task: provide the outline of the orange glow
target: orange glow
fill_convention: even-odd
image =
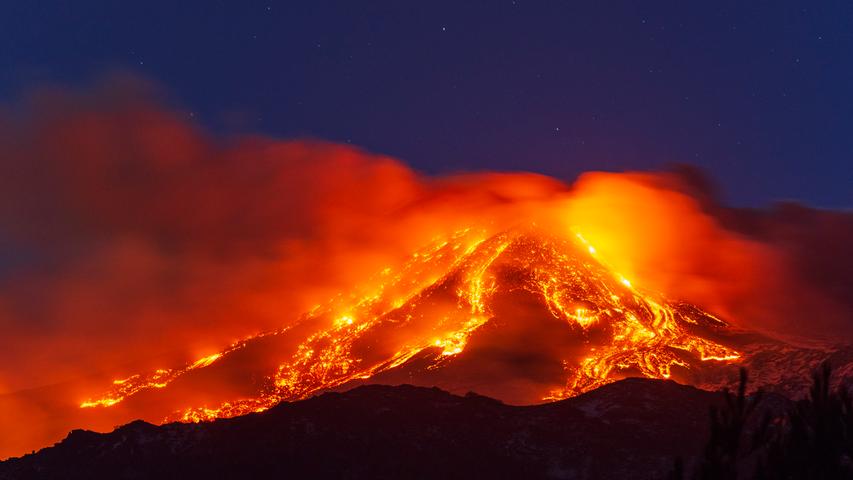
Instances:
[[[431,369],[464,353],[471,337],[492,318],[491,298],[501,287],[498,276],[501,268],[521,268],[531,276],[516,287],[540,296],[554,317],[576,326],[583,332],[607,333],[610,337],[578,360],[565,359],[566,371],[565,387],[555,389],[543,399],[551,400],[579,394],[614,380],[618,371],[632,370],[650,378],[670,378],[674,366],[691,369],[691,360],[727,362],[740,358],[736,351],[690,333],[683,326],[700,321],[651,294],[638,292],[624,276],[612,272],[597,257],[595,248],[580,235],[555,235],[537,228],[515,229],[486,238],[482,232],[466,229],[413,254],[408,263],[396,272],[386,269],[378,276],[379,282],[374,290],[313,309],[303,322],[329,317],[333,321],[310,334],[299,344],[290,360],[281,364],[268,380],[268,388],[252,398],[233,399],[216,406],[188,407],[164,420],[198,421],[262,411],[283,400],[293,400],[400,367],[430,349],[436,349]],[[251,338],[219,353],[202,358],[179,370],[161,370],[116,381],[114,388],[103,396],[83,403],[81,407],[110,407],[146,388],[163,388],[173,380],[193,370],[207,367],[221,358],[251,342]],[[420,308],[430,292],[451,287],[454,301],[426,318]],[[403,336],[397,331],[397,324],[407,327]],[[363,342],[372,342],[372,350],[364,350]],[[722,323],[709,315],[699,314],[703,318]]]
[[[740,209],[723,205],[677,173],[588,173],[570,183],[529,172],[422,175],[397,160],[354,148],[317,141],[282,141],[257,136],[220,139],[142,93],[111,85],[103,92],[52,91],[39,101],[20,105],[25,114],[0,117],[0,206],[4,244],[25,253],[0,284],[0,330],[7,341],[0,351],[0,432],[0,459],[58,442],[71,428],[105,429],[137,418],[198,420],[262,410],[274,403],[367,382],[432,384],[458,393],[473,391],[515,404],[569,396],[624,376],[668,377],[703,388],[718,389],[731,361],[757,371],[769,368],[754,345],[740,343],[734,326],[751,334],[837,340],[851,337],[849,294],[837,286],[849,283],[850,214],[805,208]]]
[[[207,367],[215,362],[231,349],[219,353],[215,353],[199,359],[183,368],[175,370],[167,369],[158,369],[151,373],[143,375],[137,374],[127,378],[114,380],[113,383],[116,387],[109,393],[96,399],[88,399],[80,404],[80,408],[107,407],[112,406],[121,402],[126,398],[146,389],[157,388],[164,388],[177,378],[190,371]],[[232,345],[231,350],[237,346]]]

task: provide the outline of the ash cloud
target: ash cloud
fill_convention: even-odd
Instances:
[[[11,341],[0,353],[0,392],[65,380],[94,372],[119,374],[190,359],[215,351],[239,337],[287,325],[315,304],[352,287],[387,266],[394,265],[436,236],[468,225],[475,218],[515,218],[519,209],[550,199],[567,188],[559,182],[537,175],[482,174],[437,178],[423,177],[396,160],[343,146],[313,141],[277,141],[261,137],[215,138],[193,125],[181,112],[167,108],[137,83],[115,82],[93,92],[38,91],[0,121],[0,237],[12,255],[0,269],[0,326]]]
[[[316,304],[368,281],[377,271],[397,265],[434,238],[471,226],[497,231],[528,220],[582,232],[611,264],[638,285],[696,304],[746,329],[842,342],[853,334],[853,258],[847,253],[853,242],[853,214],[784,203],[767,209],[739,209],[722,205],[707,177],[692,169],[653,173],[586,173],[572,184],[539,175],[523,173],[479,173],[434,177],[421,175],[396,159],[319,141],[282,141],[261,137],[218,138],[200,128],[138,81],[113,81],[92,91],[43,90],[0,112],[0,286],[0,393],[95,376],[101,380],[184,362],[217,351],[237,338],[288,325]]]
[[[790,340],[794,337],[837,343],[849,343],[853,329],[853,260],[847,253],[853,242],[853,213],[846,211],[826,211],[788,202],[761,209],[736,208],[724,205],[718,198],[713,181],[693,167],[679,166],[669,171],[652,173],[585,173],[574,184],[570,210],[573,220],[589,229],[591,238],[599,241],[615,264],[647,287],[699,305],[739,326]]]

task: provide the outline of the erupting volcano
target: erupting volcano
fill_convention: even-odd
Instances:
[[[740,9],[712,2],[621,6],[562,2],[422,2],[416,6],[367,2],[223,2],[201,9],[179,2],[83,2],[69,6],[22,2],[0,15],[6,54],[0,58],[0,327],[0,480],[130,478],[551,478],[555,479],[704,478],[834,478],[853,479],[853,212],[850,194],[853,51],[849,9],[771,4]]]
[[[473,229],[457,232],[413,254],[407,263],[395,271],[389,268],[378,274],[376,286],[313,308],[295,326],[238,341],[224,350],[178,369],[164,369],[116,380],[111,391],[83,401],[80,408],[110,408],[145,395],[145,403],[157,402],[170,410],[163,420],[198,421],[262,411],[281,401],[302,399],[322,391],[352,386],[359,383],[409,383],[438,386],[454,391],[476,390],[515,403],[535,403],[577,395],[626,376],[680,379],[691,383],[710,364],[737,362],[741,354],[722,340],[732,332],[727,323],[691,305],[673,302],[641,289],[607,265],[580,233],[555,234],[533,225],[490,235]]]

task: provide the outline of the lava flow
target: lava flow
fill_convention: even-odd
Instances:
[[[116,380],[110,392],[82,403],[83,408],[109,408],[143,391],[165,388],[179,378],[220,363],[264,338],[302,335],[290,350],[282,350],[278,367],[264,373],[255,395],[223,400],[219,405],[187,405],[164,420],[198,421],[262,411],[284,400],[300,399],[324,391],[398,371],[428,375],[476,360],[477,355],[466,348],[491,325],[496,330],[499,304],[517,304],[516,298],[531,299],[535,318],[542,317],[561,340],[558,356],[561,376],[538,394],[538,400],[553,400],[580,394],[628,375],[668,379],[676,368],[688,371],[708,362],[735,362],[741,355],[713,338],[728,324],[690,305],[672,302],[640,290],[600,259],[595,249],[579,234],[556,236],[531,226],[491,235],[472,229],[458,232],[414,254],[405,265],[393,272],[387,268],[378,277],[378,287],[358,295],[338,298],[306,314],[296,326],[238,341],[221,352],[200,359],[181,368],[156,370],[152,373]]]

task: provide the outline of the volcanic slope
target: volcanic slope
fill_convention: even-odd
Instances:
[[[112,419],[141,417],[151,421],[196,421],[262,411],[283,400],[303,399],[321,391],[350,388],[361,383],[405,383],[440,387],[453,392],[475,391],[515,404],[539,403],[573,396],[625,377],[673,378],[681,382],[700,385],[730,378],[733,366],[743,362],[744,335],[721,320],[693,306],[667,300],[634,287],[631,282],[599,260],[595,248],[577,233],[558,237],[533,227],[512,230],[488,237],[472,230],[461,231],[416,253],[399,271],[384,270],[375,283],[350,296],[340,297],[306,314],[293,327],[263,334],[236,343],[221,352],[176,369],[163,369],[116,380],[110,389],[81,403],[80,409],[125,411]]]

